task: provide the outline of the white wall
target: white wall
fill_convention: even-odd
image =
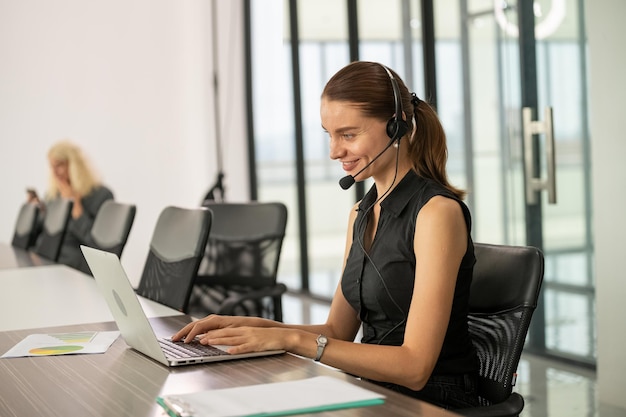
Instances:
[[[626,168],[624,164],[626,153],[626,130],[624,126],[626,87],[624,72],[626,65],[626,50],[623,44],[626,37],[626,27],[623,20],[626,15],[626,3],[622,0],[610,0],[600,1],[586,0],[586,9],[590,64],[590,94],[592,149],[594,226],[596,281],[596,297],[598,344],[597,389],[601,403],[626,408],[626,397],[623,392],[626,385],[626,337],[624,320],[626,316],[626,287],[624,257],[626,229],[626,194],[624,188],[626,181]]]
[[[25,199],[25,188],[32,185],[43,194],[47,181],[47,148],[60,138],[69,138],[81,145],[119,201],[137,204],[137,215],[122,259],[134,283],[138,281],[148,249],[150,236],[159,213],[166,205],[197,206],[216,176],[212,39],[212,2],[205,0],[111,0],[95,2],[76,0],[0,0],[0,176],[2,184],[0,206],[0,240],[10,242],[19,206]],[[249,197],[244,121],[243,14],[241,1],[221,1],[217,3],[218,81],[221,131],[229,133],[222,136],[227,200],[244,201]]]

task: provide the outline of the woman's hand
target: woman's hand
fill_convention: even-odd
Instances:
[[[233,354],[238,353],[272,350],[286,350],[297,342],[297,330],[281,328],[282,323],[255,317],[210,315],[202,319],[188,324],[171,338],[175,341],[182,340],[187,343],[197,338],[201,344],[222,345],[231,346],[228,351]]]
[[[31,188],[27,188],[27,203],[34,204],[39,204],[40,202],[40,200],[35,190]]]
[[[279,327],[280,323],[265,319],[255,317],[237,316],[225,316],[212,314],[202,319],[189,323],[178,332],[171,337],[173,341],[183,340],[186,343],[192,342],[196,336],[205,334],[213,330],[219,329],[241,327]]]
[[[290,350],[291,346],[295,345],[298,330],[271,327],[267,328],[263,327],[230,327],[212,330],[209,331],[199,337],[199,343],[207,345],[229,345],[228,352],[233,354],[274,350]]]
[[[84,209],[82,205],[81,197],[78,192],[74,190],[68,180],[63,180],[57,177],[57,186],[60,194],[63,198],[73,200],[72,212],[71,214],[73,219],[76,219],[82,216]]]

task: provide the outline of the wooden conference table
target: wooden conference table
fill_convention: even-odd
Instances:
[[[289,354],[208,364],[201,364],[177,368],[168,368],[129,348],[120,336],[104,354],[96,354],[11,358],[0,358],[0,417],[25,416],[106,416],[153,417],[166,415],[155,400],[158,395],[188,393],[207,390],[301,379],[321,375],[329,375],[384,394],[386,399],[384,404],[314,414],[326,416],[420,416],[449,417],[457,415],[431,405],[354,378],[339,371],[298,356]],[[65,266],[53,265],[0,270],[0,354],[4,353],[30,334],[60,332],[117,330],[104,301],[100,298],[93,278]],[[139,297],[157,335],[170,335],[188,322],[191,318],[167,307]]]

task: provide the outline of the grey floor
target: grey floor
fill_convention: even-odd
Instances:
[[[626,410],[598,404],[595,380],[595,372],[587,368],[582,368],[532,355],[523,354],[518,369],[517,383],[514,390],[520,393],[525,398],[525,408],[520,417],[626,417]],[[325,321],[329,305],[326,303],[288,294],[283,298],[284,321],[290,323],[319,323]]]

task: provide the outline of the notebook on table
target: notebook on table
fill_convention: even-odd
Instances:
[[[227,346],[208,346],[195,342],[190,343],[174,342],[167,338],[158,338],[144,312],[119,258],[116,254],[81,245],[81,249],[94,277],[98,287],[108,306],[121,334],[125,341],[130,347],[155,360],[167,366],[177,366],[272,355],[285,353],[281,350],[277,350],[239,354],[230,354],[226,352]]]

